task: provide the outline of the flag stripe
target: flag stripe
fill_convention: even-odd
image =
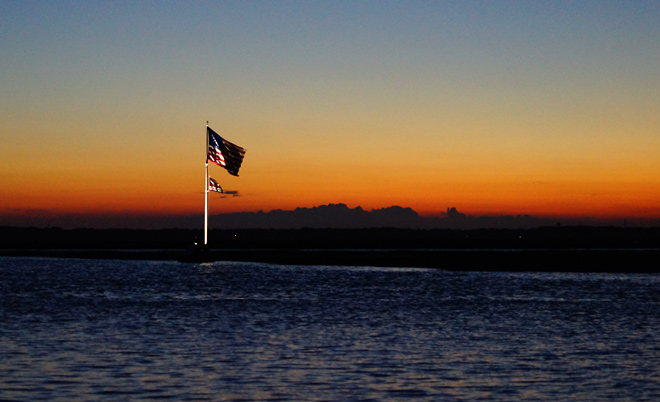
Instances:
[[[207,160],[225,168],[231,174],[237,176],[243,160],[246,150],[222,138],[209,127],[207,127],[208,139],[208,145]]]
[[[207,188],[211,191],[214,191],[222,193],[224,192],[220,185],[212,178],[209,178],[209,188]]]

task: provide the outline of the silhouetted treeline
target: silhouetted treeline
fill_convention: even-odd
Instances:
[[[572,226],[557,226],[531,229],[476,229],[472,230],[371,228],[367,229],[267,229],[213,230],[209,231],[209,247],[228,249],[426,249],[501,249],[570,248],[660,248],[660,228],[636,228]],[[145,230],[123,229],[79,229],[0,227],[1,249],[181,249],[202,241],[203,231],[182,229]]]

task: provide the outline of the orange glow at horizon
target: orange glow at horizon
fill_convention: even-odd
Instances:
[[[437,163],[420,151],[417,164],[410,165],[407,158],[397,158],[397,152],[391,150],[363,151],[341,164],[330,154],[307,153],[305,149],[284,159],[276,152],[266,153],[266,147],[257,144],[248,150],[239,178],[231,176],[223,169],[210,164],[210,174],[228,190],[238,190],[241,197],[221,197],[217,194],[209,193],[209,213],[250,212],[311,207],[332,203],[341,203],[370,210],[396,205],[411,208],[423,216],[439,215],[452,206],[467,215],[529,215],[543,217],[580,217],[603,218],[619,217],[656,218],[660,216],[660,180],[653,180],[655,165],[649,161],[638,166],[634,177],[635,164],[626,169],[625,164],[607,168],[597,161],[590,163],[568,163],[563,167],[545,167],[551,163],[540,156],[536,158],[508,155],[512,160],[508,165],[502,156],[494,158],[485,152],[478,158],[445,157]],[[94,214],[194,215],[203,213],[203,155],[196,143],[183,148],[184,159],[174,149],[163,155],[173,162],[164,165],[150,157],[145,161],[129,160],[125,163],[108,155],[103,162],[86,160],[84,168],[73,166],[57,156],[52,156],[49,164],[29,170],[27,163],[16,160],[12,170],[3,177],[11,177],[10,186],[0,190],[2,214],[12,214],[19,210],[51,211],[54,215],[71,213]],[[614,180],[616,176],[630,178]],[[230,140],[242,143],[229,135]]]

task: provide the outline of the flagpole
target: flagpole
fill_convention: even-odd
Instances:
[[[205,167],[205,201],[204,224],[204,248],[207,244],[208,234],[208,190],[209,184],[208,186],[209,181],[208,170],[208,150],[209,146],[208,141],[208,128],[209,126],[207,121],[205,134],[206,138],[206,147],[205,154],[206,152]]]

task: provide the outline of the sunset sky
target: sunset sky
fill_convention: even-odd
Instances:
[[[660,2],[654,1],[19,1],[0,1],[0,225],[26,221],[57,225],[59,215],[136,214],[146,216],[203,214],[206,121],[217,133],[248,150],[238,178],[212,164],[209,174],[226,189],[239,191],[242,197],[210,197],[210,213],[287,209],[337,203],[369,209],[400,205],[424,215],[436,215],[451,207],[470,215],[527,214],[547,217],[660,218]]]

